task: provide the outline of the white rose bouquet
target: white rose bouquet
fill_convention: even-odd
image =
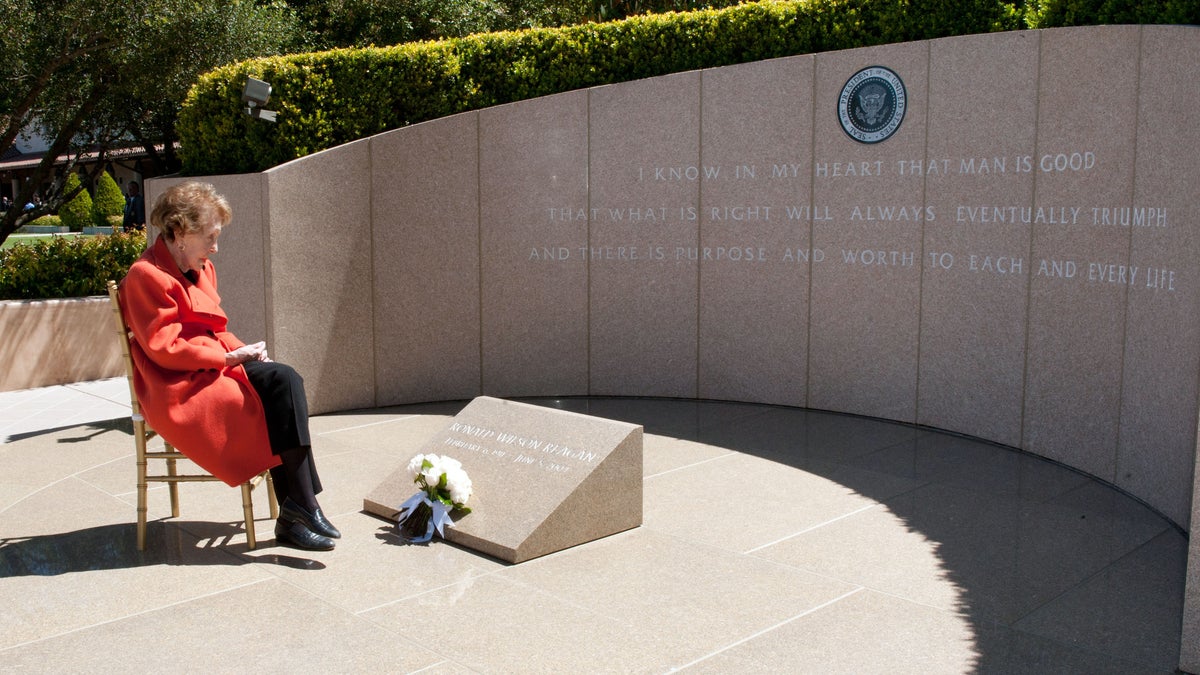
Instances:
[[[443,527],[454,525],[448,514],[452,510],[465,514],[471,511],[466,505],[472,493],[472,482],[460,463],[453,458],[431,454],[418,454],[409,463],[408,472],[420,490],[400,506],[397,528],[400,535],[407,543],[424,543],[430,540],[434,532],[444,537]]]

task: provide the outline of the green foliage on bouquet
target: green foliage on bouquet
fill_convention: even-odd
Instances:
[[[439,502],[448,508],[464,513],[470,513],[471,509],[466,506],[473,489],[472,483],[460,462],[452,458],[434,454],[416,455],[411,461],[408,468],[410,473],[414,476],[413,481],[433,501]]]

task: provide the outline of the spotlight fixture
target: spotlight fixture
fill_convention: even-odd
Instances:
[[[269,100],[273,87],[267,82],[250,77],[248,77],[242,93],[242,101],[248,104],[244,111],[253,117],[275,123],[277,115],[276,111],[267,110],[263,108]]]

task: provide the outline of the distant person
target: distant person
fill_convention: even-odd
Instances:
[[[146,221],[144,197],[140,194],[140,188],[137,182],[131,181],[128,188],[123,216],[123,230],[127,232],[135,230],[144,230]]]
[[[275,530],[276,540],[303,549],[330,550],[341,533],[324,517],[316,498],[322,487],[313,462],[306,395],[301,377],[292,367],[270,360],[264,342],[247,345],[227,329],[227,318],[220,305],[216,272],[210,257],[218,251],[217,238],[233,218],[228,203],[211,185],[189,181],[169,187],[155,200],[150,222],[161,234],[130,269],[120,286],[122,310],[134,337],[130,345],[135,368],[134,386],[146,420],[156,432],[192,461],[233,487],[269,468],[281,507]]]
[[[2,196],[4,197],[0,197],[0,211],[7,211],[12,208],[13,204],[12,200],[6,195]]]

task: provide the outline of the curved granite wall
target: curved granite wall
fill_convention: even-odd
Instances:
[[[1119,26],[981,35],[780,59],[572,92],[437,120],[335,148],[256,175],[212,178],[231,195],[238,221],[221,241],[222,290],[233,314],[246,337],[264,337],[305,375],[315,411],[492,395],[626,395],[726,399],[843,411],[929,425],[1018,447],[1081,469],[1140,497],[1185,529],[1194,524],[1200,328],[1199,92],[1190,65],[1200,62],[1200,29],[1180,26]],[[1200,552],[1193,537],[1184,645],[1200,634]]]

